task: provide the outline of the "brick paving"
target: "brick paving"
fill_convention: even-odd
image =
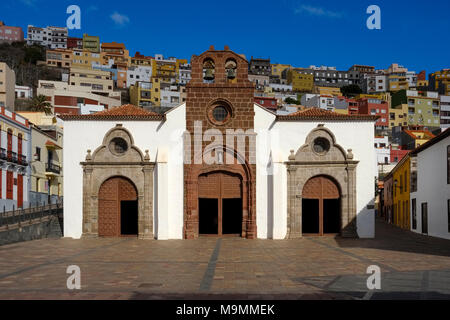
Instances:
[[[353,239],[329,237],[308,237],[292,240],[250,240],[238,238],[203,238],[192,240],[146,241],[130,238],[105,238],[80,240],[66,239],[45,239],[0,246],[0,299],[244,299],[394,299],[401,298],[424,299],[450,299],[450,241],[419,235],[376,221],[376,239]],[[381,290],[369,291],[366,286],[367,275],[366,270],[369,265],[379,265],[382,273]],[[78,265],[81,270],[81,290],[68,290],[66,286],[68,275],[65,271],[69,265]]]

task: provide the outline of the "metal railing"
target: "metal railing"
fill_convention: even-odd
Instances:
[[[46,218],[50,216],[56,216],[63,213],[62,212],[63,207],[62,202],[58,202],[55,204],[46,205],[42,205],[39,202],[34,204],[36,205],[25,209],[15,209],[13,205],[13,211],[6,211],[4,206],[2,211],[0,211],[0,228],[13,229],[17,227],[21,227],[25,225],[30,225],[39,221],[39,222]]]
[[[53,163],[47,163],[46,166],[46,171],[48,172],[52,172],[58,174],[60,174],[61,170],[61,167],[60,166]]]

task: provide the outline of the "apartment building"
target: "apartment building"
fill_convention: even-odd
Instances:
[[[90,36],[87,34],[83,34],[82,43],[82,49],[86,51],[89,51],[93,53],[100,53],[100,40],[98,36]]]
[[[166,59],[160,54],[156,54],[154,60],[152,60],[152,76],[158,79],[160,83],[167,83],[172,84],[176,83],[178,77],[177,72],[177,59],[173,57],[170,57]]]
[[[15,96],[15,84],[16,80],[15,73],[6,63],[0,61],[0,107],[5,107],[10,110],[14,110]]]
[[[154,57],[146,56],[142,55],[138,50],[133,58],[132,56],[131,59],[131,65],[134,66],[144,66],[151,67],[152,65],[152,60],[154,60]]]
[[[191,66],[189,63],[179,64],[179,72],[178,70],[179,76],[179,84],[184,85],[186,85],[191,79]]]
[[[128,68],[127,73],[127,80],[126,82],[128,87],[130,87],[139,81],[146,82],[151,82],[152,71],[152,67],[150,66],[133,66],[133,65]]]
[[[63,194],[63,180],[62,169],[63,161],[62,154],[63,132],[61,128],[57,126],[39,126],[31,124],[31,151],[33,155],[33,169],[31,173],[30,202],[33,206],[51,203],[55,203],[59,201]]]
[[[56,49],[52,50],[47,50],[46,53],[46,62],[47,66],[65,68],[70,68],[72,64],[72,50],[66,49]]]
[[[91,92],[96,93],[108,93],[113,91],[114,85],[113,81],[109,72],[98,70],[84,69],[71,67],[70,71],[69,82],[71,86],[79,86],[88,88]]]
[[[436,91],[443,95],[450,95],[450,69],[443,69],[439,71],[437,71],[429,75],[429,90]]]
[[[408,104],[399,104],[399,105],[389,108],[389,129],[392,129],[393,127],[402,126],[407,126],[408,124]],[[414,122],[410,124],[414,125]]]
[[[291,85],[294,92],[312,92],[314,84],[314,76],[312,71],[304,69],[298,68],[293,68],[291,69],[287,69],[287,83]]]
[[[131,85],[129,89],[130,101],[133,105],[141,107],[149,107],[154,105],[152,99],[152,83],[149,81],[138,80],[140,81],[135,81],[135,83]]]
[[[24,35],[23,31],[21,27],[9,26],[5,25],[3,21],[0,21],[0,43],[24,42]]]
[[[30,165],[30,156],[31,140],[30,125],[28,120],[17,114],[8,110],[4,107],[0,107],[0,161],[2,164],[0,167],[0,209],[8,211],[19,208],[25,208],[29,206],[29,198],[30,176],[31,172]]]
[[[47,47],[51,49],[67,49],[67,45],[68,31],[67,27],[61,27],[49,26],[45,28],[35,27],[31,25],[28,25],[27,38],[27,44],[29,45],[36,44]]]
[[[107,109],[116,107],[121,105],[121,96],[120,92],[115,92],[111,90],[93,90],[92,86],[82,86],[70,85],[61,81],[50,81],[40,80],[37,89],[37,95],[41,94],[47,96],[49,102],[52,104],[54,113],[59,114],[80,114],[80,108],[85,105],[100,105]]]
[[[379,130],[383,130],[388,129],[389,125],[389,106],[387,102],[380,99],[370,98],[361,98],[357,100],[358,104],[358,110],[359,114],[364,115],[373,115],[379,117],[375,124],[375,128]]]
[[[103,61],[101,57],[100,53],[96,53],[85,49],[74,49],[72,50],[71,59],[71,66],[75,68],[92,69],[96,68],[101,66]]]
[[[330,111],[334,111],[334,107],[335,99],[336,98],[331,95],[309,94],[304,94],[301,99],[301,105],[305,106],[306,107],[314,107],[324,109]]]
[[[440,126],[443,130],[450,127],[450,96],[441,95],[440,98]]]
[[[440,127],[440,101],[438,92],[409,90],[402,90],[392,95],[392,104],[394,107],[402,104],[408,104],[408,125],[421,125],[435,127]]]
[[[160,85],[160,106],[163,107],[173,107],[177,106],[186,101],[186,90],[185,86],[175,85],[170,85],[164,83]]]
[[[16,85],[15,88],[15,98],[18,99],[32,99],[33,97],[33,90],[31,87],[27,86],[20,86]]]
[[[254,97],[254,102],[266,108],[275,112],[277,111],[278,107],[278,103],[276,98],[272,97]]]
[[[72,37],[68,37],[67,40],[67,49],[83,49],[83,40],[82,38]]]
[[[368,74],[364,74],[362,79],[361,80],[361,87],[362,91],[369,94],[388,91],[387,90],[388,86],[387,82],[388,84],[387,76],[382,73],[378,72],[376,73]]]

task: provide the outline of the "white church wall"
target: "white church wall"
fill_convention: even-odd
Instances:
[[[162,196],[158,214],[162,217],[167,217],[167,223],[157,224],[154,216],[154,226],[161,228],[154,233],[160,234],[163,239],[182,239],[183,217],[183,176],[182,153],[176,151],[182,141],[182,134],[176,142],[177,135],[173,132],[183,132],[185,127],[185,105],[181,105],[167,114],[166,122],[154,121],[64,121],[64,147],[63,151],[64,165],[63,169],[65,190],[64,203],[64,233],[65,237],[80,238],[82,234],[82,208],[83,202],[82,195],[83,185],[82,187],[83,172],[80,163],[84,161],[88,149],[93,151],[101,145],[106,132],[120,123],[131,132],[136,146],[143,152],[149,150],[150,160],[155,162],[158,151],[166,155],[160,165],[162,171],[160,176],[155,173],[156,180],[158,187],[166,190],[166,199]],[[159,193],[154,196],[160,197]]]
[[[274,221],[286,221],[287,205],[287,183],[286,168],[282,163],[287,161],[291,150],[297,151],[305,142],[307,135],[322,122],[326,127],[331,130],[336,138],[336,143],[342,146],[346,150],[351,148],[354,155],[354,159],[359,161],[356,172],[357,208],[357,228],[358,236],[362,238],[367,238],[374,237],[375,220],[373,207],[374,201],[374,177],[376,174],[373,164],[374,154],[374,122],[362,122],[314,121],[294,122],[280,121],[275,124],[271,130],[271,135],[277,137],[277,142],[272,148],[272,153],[276,155],[276,161],[279,165],[278,166],[282,171],[279,176],[282,181],[274,185],[274,194],[283,198],[279,205],[280,210],[275,210]],[[283,238],[287,232],[286,223],[274,225],[274,238]]]

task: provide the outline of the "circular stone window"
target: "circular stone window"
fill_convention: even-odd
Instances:
[[[212,114],[215,121],[219,122],[223,122],[226,120],[227,120],[229,113],[227,109],[225,107],[221,106],[218,106],[213,109]]]
[[[319,137],[315,139],[313,143],[313,151],[319,154],[324,154],[329,151],[330,147],[330,143],[329,142],[326,138],[320,137]]]
[[[123,155],[128,149],[128,145],[126,141],[123,138],[117,137],[115,138],[114,138],[110,141],[109,148],[112,153],[116,155]]]

